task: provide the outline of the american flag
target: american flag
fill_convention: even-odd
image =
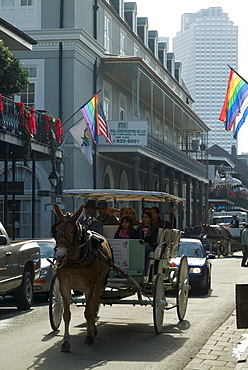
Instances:
[[[113,144],[113,139],[111,134],[109,128],[105,115],[103,110],[102,103],[99,103],[98,106],[98,135],[103,135],[107,141],[111,144]]]

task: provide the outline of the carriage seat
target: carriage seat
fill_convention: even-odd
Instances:
[[[118,228],[118,225],[103,225],[103,236],[108,239],[113,239],[116,232]]]
[[[164,259],[172,258],[176,257],[178,251],[178,247],[181,235],[181,231],[177,229],[159,229],[160,234],[158,236],[158,246],[154,251],[149,253],[149,258],[158,260],[161,258],[166,258]]]

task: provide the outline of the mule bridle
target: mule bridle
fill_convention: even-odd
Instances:
[[[59,245],[65,245],[68,251],[68,255],[70,256],[74,254],[76,250],[82,248],[88,243],[88,239],[86,237],[86,241],[82,244],[81,245],[81,240],[83,233],[82,226],[79,222],[75,222],[71,217],[67,217],[55,222],[55,223],[52,228],[52,232],[53,236],[56,241],[55,251],[55,253]],[[66,235],[66,229],[68,224],[72,224],[75,228],[75,232],[73,242],[70,242]],[[59,224],[64,223],[64,225],[61,231],[57,232],[56,228]],[[59,238],[63,238],[63,240],[59,240]]]

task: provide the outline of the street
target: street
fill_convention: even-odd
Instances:
[[[190,294],[186,316],[184,321],[178,323],[176,309],[165,311],[163,332],[157,337],[154,333],[152,307],[130,306],[120,305],[101,307],[98,325],[98,335],[93,345],[89,346],[84,343],[85,331],[85,322],[83,314],[84,308],[72,305],[72,318],[70,327],[71,339],[71,354],[62,353],[60,349],[63,333],[63,321],[57,333],[51,330],[48,314],[48,304],[40,301],[36,302],[30,311],[25,312],[17,311],[14,305],[6,298],[0,301],[1,370],[14,369],[18,370],[31,369],[91,369],[95,368],[114,369],[168,369],[179,370],[183,369],[205,343],[213,332],[226,320],[235,308],[235,283],[248,283],[248,269],[240,268],[241,258],[241,252],[237,252],[231,257],[212,260],[213,269],[212,274],[212,290],[208,296]],[[174,302],[173,294],[168,300]]]

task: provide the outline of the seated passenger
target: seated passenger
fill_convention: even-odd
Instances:
[[[139,237],[138,234],[137,230],[133,227],[133,222],[130,216],[125,216],[121,219],[120,224],[114,236],[114,238],[123,239],[136,239]]]
[[[148,275],[149,263],[149,254],[152,250],[153,252],[157,246],[158,227],[157,226],[152,224],[151,222],[152,220],[152,216],[150,211],[144,211],[142,214],[142,225],[140,225],[137,229],[139,238],[143,241],[141,245],[145,246],[145,275]]]
[[[159,208],[155,206],[154,205],[151,209],[152,220],[151,223],[158,226],[160,228],[166,228],[171,229],[171,223],[169,221],[161,219],[160,214]]]
[[[78,221],[89,230],[94,231],[100,234],[104,233],[103,232],[103,228],[102,223],[98,220],[97,220],[95,216],[96,212],[96,204],[94,200],[88,200],[85,206],[84,213],[85,214],[81,217],[80,217]]]
[[[129,216],[131,217],[133,221],[133,225],[136,226],[140,225],[140,223],[138,219],[137,218],[136,212],[134,208],[132,207],[127,207],[124,214],[125,216]]]
[[[125,215],[125,211],[127,207],[121,207],[120,210],[120,216],[119,221],[121,221],[121,220],[124,216]]]
[[[97,204],[97,210],[99,214],[98,218],[96,219],[102,223],[102,225],[117,225],[118,223],[118,222],[117,218],[113,215],[108,214],[107,206],[107,202],[104,200],[99,200]]]

